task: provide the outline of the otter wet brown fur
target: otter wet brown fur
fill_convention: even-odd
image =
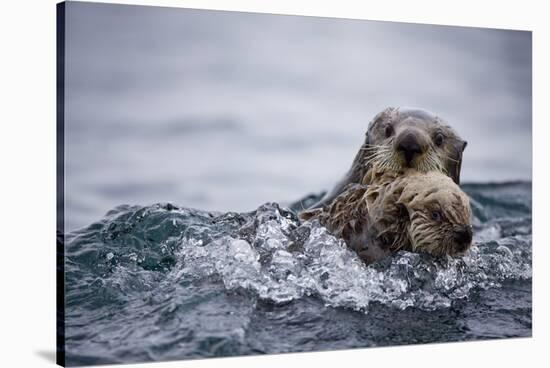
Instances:
[[[355,251],[365,262],[370,263],[399,250],[429,253],[435,255],[452,255],[464,253],[470,247],[472,240],[471,213],[468,196],[447,176],[438,172],[422,173],[410,169],[394,172],[381,172],[371,171],[364,180],[370,184],[350,184],[326,209],[312,209],[301,212],[299,217],[305,220],[317,219],[335,235],[344,239],[348,246]]]
[[[396,108],[390,107],[376,115],[369,124],[364,141],[346,175],[318,202],[310,208],[320,208],[328,205],[350,184],[355,183],[359,184],[367,175],[370,170],[392,171],[396,172],[409,168],[415,169],[422,172],[438,171],[452,178],[455,183],[459,184],[462,159],[462,155],[467,143],[459,137],[458,133],[441,118],[425,110],[406,108]]]

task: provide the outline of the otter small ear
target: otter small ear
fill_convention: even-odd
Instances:
[[[458,186],[460,183],[460,174],[461,170],[462,160],[463,153],[466,147],[468,142],[463,140],[459,140],[455,146],[455,155],[452,160],[449,164],[449,175]]]

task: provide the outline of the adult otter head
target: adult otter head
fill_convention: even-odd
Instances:
[[[357,158],[365,171],[374,166],[380,170],[389,170],[396,171],[408,168],[412,168],[421,172],[436,171],[442,172],[452,178],[455,183],[459,184],[462,158],[462,154],[467,142],[461,139],[456,132],[440,118],[425,110],[405,108],[388,108],[376,115],[369,125],[364,144]]]
[[[471,210],[468,197],[450,178],[440,173],[434,172],[423,174],[417,172],[406,176],[406,183],[396,204],[402,206],[409,218],[407,233],[412,251],[426,252],[435,255],[452,255],[461,254],[467,251],[471,245],[472,241]]]

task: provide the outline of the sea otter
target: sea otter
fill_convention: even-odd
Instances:
[[[381,171],[371,170],[365,179],[369,184],[351,184],[326,208],[309,209],[299,213],[302,220],[312,220],[317,219],[335,235],[344,239],[348,246],[355,251],[368,264],[399,250],[429,253],[433,255],[454,255],[464,253],[472,243],[471,211],[468,197],[451,178],[437,171],[423,173],[413,169],[394,171]]]
[[[396,108],[390,107],[376,115],[369,125],[364,142],[356,155],[351,167],[345,176],[318,202],[309,208],[319,208],[329,205],[349,184],[360,183],[362,179],[368,177],[367,173],[375,166],[377,170],[392,171],[397,171],[408,168],[413,168],[421,172],[438,171],[450,177],[455,183],[460,184],[460,174],[463,152],[467,144],[454,130],[439,117],[425,110],[408,108]],[[362,181],[365,185],[370,183]]]

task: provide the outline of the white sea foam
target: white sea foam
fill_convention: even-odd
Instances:
[[[505,279],[527,279],[531,277],[530,236],[517,236],[492,240],[490,235],[500,234],[488,227],[481,238],[487,241],[476,243],[464,257],[438,259],[427,255],[401,252],[377,264],[367,266],[338,239],[317,223],[300,224],[284,216],[276,205],[265,205],[259,208],[253,219],[248,221],[256,227],[248,239],[240,238],[234,234],[221,237],[203,246],[194,239],[183,239],[176,271],[181,278],[190,277],[194,278],[215,275],[220,276],[228,290],[239,289],[249,290],[260,298],[279,303],[283,303],[308,295],[317,295],[329,306],[350,308],[367,312],[370,303],[377,302],[403,309],[412,306],[428,310],[450,306],[453,300],[467,298],[472,289],[496,287]],[[307,234],[302,240],[296,240],[296,233]]]

